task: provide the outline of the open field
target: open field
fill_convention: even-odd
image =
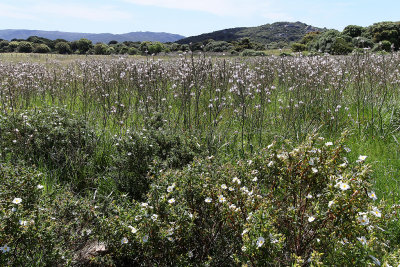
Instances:
[[[0,256],[0,263],[69,264],[128,265],[133,262],[144,265],[176,265],[249,266],[331,264],[361,266],[376,264],[376,260],[397,266],[400,262],[400,225],[398,221],[400,194],[400,53],[382,55],[366,53],[347,56],[282,57],[274,56],[246,58],[238,57],[208,57],[202,54],[187,54],[176,57],[103,56],[0,54],[0,162],[1,172],[0,245],[11,249]]]

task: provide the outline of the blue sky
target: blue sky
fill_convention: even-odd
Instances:
[[[205,0],[188,0],[95,0],[0,0],[0,29],[22,29],[51,30],[98,33],[124,33],[136,31],[149,31],[174,33],[189,36],[229,28],[243,26],[256,26],[279,21],[300,21],[314,26],[332,28],[340,30],[350,24],[368,26],[375,22],[386,21],[400,21],[400,1],[344,0]]]

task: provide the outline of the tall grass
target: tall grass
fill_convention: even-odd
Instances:
[[[18,55],[3,56],[0,65],[0,111],[5,114],[48,106],[61,106],[81,115],[103,136],[122,135],[130,128],[140,129],[145,127],[144,120],[162,112],[166,125],[172,129],[196,135],[207,148],[210,154],[219,154],[230,158],[241,157],[258,150],[274,140],[290,139],[299,143],[312,131],[317,130],[328,138],[335,139],[346,129],[353,133],[349,146],[353,148],[354,157],[363,154],[369,155],[375,170],[377,191],[384,195],[391,193],[398,199],[399,190],[397,176],[399,162],[397,158],[400,122],[399,101],[400,69],[400,54],[380,55],[365,53],[348,56],[280,57],[274,56],[259,58],[209,58],[203,55],[186,54],[177,58],[163,59],[155,57],[108,57],[52,56],[35,58]]]

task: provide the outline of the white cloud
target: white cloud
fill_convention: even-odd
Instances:
[[[222,16],[233,16],[246,17],[256,15],[262,15],[274,17],[279,13],[279,17],[289,17],[279,10],[277,10],[273,7],[276,0],[245,0],[247,1],[239,0],[124,0],[128,2],[135,4],[150,6],[154,6],[166,8],[200,11]]]

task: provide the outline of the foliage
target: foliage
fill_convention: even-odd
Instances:
[[[47,266],[68,265],[72,263],[83,262],[82,253],[87,246],[93,242],[93,235],[96,229],[94,221],[96,211],[92,200],[83,198],[73,194],[69,191],[56,187],[52,193],[43,183],[45,179],[44,175],[33,168],[5,163],[0,163],[0,185],[1,191],[0,200],[2,204],[0,210],[1,218],[0,225],[0,239],[2,251],[0,262],[1,266]]]
[[[292,51],[295,52],[300,52],[305,51],[307,50],[307,46],[305,44],[299,43],[293,43],[291,49],[292,47]]]
[[[214,42],[210,42],[204,47],[204,51],[211,52],[223,52],[228,51],[234,48],[231,44],[225,41],[212,41]]]
[[[121,192],[128,193],[130,197],[138,200],[142,200],[148,189],[149,183],[149,171],[181,168],[190,162],[199,151],[194,143],[194,139],[177,134],[167,128],[160,115],[157,115],[148,120],[147,127],[139,130],[132,129],[127,131],[125,135],[115,139],[116,152],[110,175],[113,179],[117,187]]]
[[[96,136],[93,130],[91,130],[83,119],[68,112],[67,110],[59,108],[50,108],[41,110],[28,110],[13,114],[2,114],[0,117],[0,147],[3,152],[1,156],[5,159],[9,159],[15,162],[21,159],[34,164],[42,165],[51,170],[57,171],[61,171],[60,178],[66,181],[74,181],[76,188],[84,188],[93,181],[86,180],[90,177],[85,177],[86,168],[90,160],[96,146]]]
[[[319,261],[327,265],[364,265],[373,261],[368,255],[381,258],[385,249],[381,246],[383,231],[379,229],[390,216],[383,215],[381,205],[372,199],[368,166],[364,164],[364,157],[351,164],[343,154],[345,147],[341,140],[337,143],[327,142],[321,138],[311,137],[304,144],[292,149],[290,144],[279,149],[277,144],[273,144],[250,160],[224,164],[211,157],[204,160],[197,160],[181,171],[168,171],[154,177],[150,190],[144,202],[134,202],[118,208],[115,215],[103,221],[102,231],[110,256],[118,266],[141,262],[147,265],[166,265],[209,264],[213,266],[248,264],[257,266],[268,264],[286,266],[302,260]]]
[[[35,45],[37,46],[35,47],[33,52],[36,53],[50,53],[51,51],[51,49],[45,44],[37,44],[39,45]]]
[[[97,55],[104,55],[108,54],[108,48],[109,48],[106,44],[102,43],[97,43],[94,47],[94,53]]]
[[[353,25],[349,25],[345,27],[342,33],[348,35],[352,37],[352,38],[359,37],[362,35],[365,30],[365,28],[361,26]]]
[[[93,48],[92,40],[91,42],[90,40],[83,38],[82,38],[76,42],[76,46],[78,50],[79,54],[85,54],[89,52],[89,50]]]
[[[33,51],[33,47],[32,43],[23,41],[18,44],[18,52],[25,53],[31,53]]]
[[[55,46],[55,50],[58,51],[59,54],[68,54],[72,52],[72,51],[69,44],[66,42],[58,42]]]

